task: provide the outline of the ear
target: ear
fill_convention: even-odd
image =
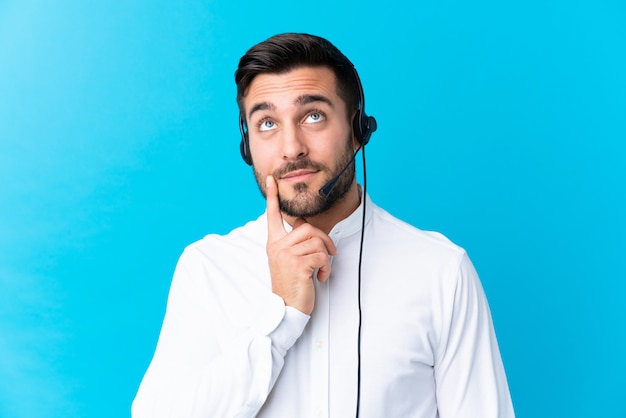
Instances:
[[[357,139],[355,129],[355,124],[354,122],[358,112],[357,110],[354,110],[351,115],[349,122],[351,130],[352,146],[354,151],[355,151],[360,147],[360,143]]]

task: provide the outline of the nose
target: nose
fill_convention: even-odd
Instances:
[[[308,155],[308,149],[302,132],[296,125],[283,129],[282,148],[282,158],[285,160],[298,160],[303,158]]]

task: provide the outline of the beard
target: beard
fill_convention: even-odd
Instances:
[[[345,172],[341,174],[335,186],[327,197],[321,196],[318,189],[313,189],[306,183],[297,183],[292,186],[296,195],[289,200],[279,194],[279,204],[281,212],[291,217],[309,218],[324,213],[345,197],[351,186],[355,176],[355,163],[350,161],[354,158],[350,140],[346,140],[347,146],[344,151],[336,160],[332,169],[323,164],[314,162],[307,158],[294,162],[289,162],[273,172],[273,177],[277,179],[287,172],[304,169],[312,169],[327,173],[324,184],[336,176],[349,164]],[[255,177],[262,195],[266,198],[265,183],[265,178],[253,168]]]

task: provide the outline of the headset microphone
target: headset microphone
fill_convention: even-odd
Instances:
[[[339,179],[348,168],[353,164],[354,164],[357,153],[362,149],[362,145],[354,152],[353,156],[343,169],[335,176],[328,181],[323,187],[319,189],[319,194],[324,197],[327,198],[330,194],[336,185]]]

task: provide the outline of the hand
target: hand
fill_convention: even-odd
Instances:
[[[300,218],[295,221],[292,231],[288,233],[285,229],[279,206],[277,183],[272,176],[267,176],[266,181],[268,239],[266,247],[271,275],[273,292],[282,297],[287,306],[291,306],[310,316],[313,309],[315,300],[314,275],[317,270],[317,279],[322,282],[328,279],[331,270],[329,257],[335,255],[337,251],[335,245],[327,234]]]

